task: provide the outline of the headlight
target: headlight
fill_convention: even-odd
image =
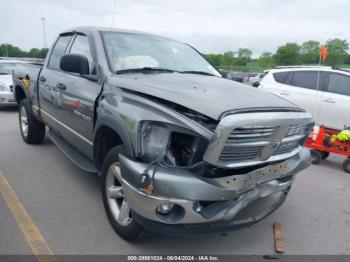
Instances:
[[[156,122],[143,122],[140,129],[139,141],[140,153],[140,157],[145,163],[158,162],[163,162],[172,166],[190,166],[202,160],[203,154],[208,142],[193,132],[184,128],[164,123]]]
[[[140,140],[140,155],[143,160],[148,163],[149,162],[158,161],[162,159],[166,152],[167,146],[169,139],[170,132],[166,126],[160,123],[152,122],[144,122],[141,127]]]

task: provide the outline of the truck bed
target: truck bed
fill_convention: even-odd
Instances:
[[[43,66],[42,64],[38,63],[29,63],[27,64],[16,64],[15,67],[14,71],[13,76],[14,87],[19,86],[23,86],[26,91],[28,96],[27,97],[31,99],[34,105],[38,103],[35,90],[37,89],[39,75]],[[14,89],[16,93],[16,88],[14,88]],[[28,80],[30,81],[25,81]]]

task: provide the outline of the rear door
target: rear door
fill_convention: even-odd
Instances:
[[[346,126],[350,126],[350,115],[349,111],[350,107],[350,76],[344,74],[338,73],[329,73],[329,76],[327,80],[327,85],[326,91],[322,94],[321,104],[318,122],[330,128],[341,130]]]
[[[93,123],[94,113],[94,107],[95,101],[101,90],[101,86],[96,82],[88,79],[78,74],[65,72],[63,78],[57,79],[56,87],[57,89],[57,104],[58,120],[63,123],[59,128],[61,135],[69,142],[88,157],[92,158]],[[83,55],[88,59],[90,72],[92,75],[96,74],[95,63],[92,40],[86,34],[79,33],[74,36],[72,44],[68,48],[67,53],[71,53]],[[88,148],[91,150],[86,150]]]
[[[282,97],[297,105],[313,115],[314,119],[316,118],[318,113],[320,101],[321,94],[325,84],[325,79],[326,75],[324,72],[312,71],[291,71],[283,78],[279,79],[278,73],[275,73],[276,81],[281,81],[278,87],[277,94]]]
[[[72,38],[73,34],[64,34],[60,35],[53,47],[49,57],[40,74],[39,79],[39,99],[40,107],[42,111],[44,119],[49,126],[58,131],[57,125],[58,113],[57,109],[59,101],[57,98],[57,90],[56,85],[59,80],[65,78],[65,73],[61,71],[59,66],[61,57],[64,55]]]

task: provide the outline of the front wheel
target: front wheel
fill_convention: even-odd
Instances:
[[[45,125],[37,120],[31,107],[31,105],[28,99],[24,99],[20,101],[19,106],[19,122],[21,134],[24,141],[29,144],[37,144],[42,142],[45,136]]]
[[[140,225],[132,218],[130,206],[124,196],[124,191],[122,183],[121,172],[119,162],[119,155],[122,151],[122,146],[115,146],[107,154],[103,163],[101,174],[102,179],[101,188],[103,202],[107,216],[111,225],[117,234],[126,240],[131,241],[137,239],[143,230],[142,226]]]

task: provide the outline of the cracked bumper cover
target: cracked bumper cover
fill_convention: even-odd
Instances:
[[[309,166],[311,162],[309,150],[303,148],[299,153],[284,161],[266,166],[245,174],[229,176],[218,178],[206,178],[200,177],[186,169],[158,166],[154,169],[149,169],[147,164],[134,161],[122,155],[119,157],[122,173],[125,196],[133,212],[133,216],[137,221],[153,231],[176,235],[222,232],[232,229],[250,225],[266,217],[280,206],[284,201],[294,179],[296,173]],[[279,195],[258,213],[239,220],[235,219],[238,213],[244,210],[247,205],[264,199],[273,195]],[[153,175],[154,190],[152,195],[147,195],[140,190],[144,187],[144,175],[147,171]],[[158,206],[165,203],[175,203],[174,213],[164,217],[156,212]],[[204,201],[210,205],[203,205]]]

